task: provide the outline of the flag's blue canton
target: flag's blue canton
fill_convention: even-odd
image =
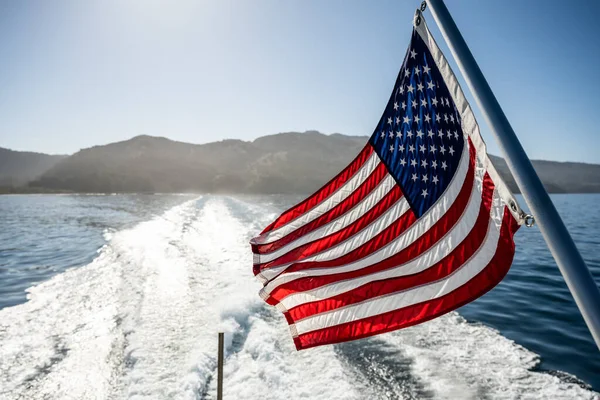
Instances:
[[[411,43],[396,82],[393,93],[382,117],[370,141],[376,151],[400,186],[415,215],[419,218],[437,201],[450,183],[459,163],[464,144],[464,139],[458,112],[447,87],[428,49],[418,34],[413,30]]]

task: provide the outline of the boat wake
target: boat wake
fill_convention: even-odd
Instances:
[[[454,313],[412,328],[359,341],[296,352],[283,316],[258,298],[259,284],[252,275],[248,240],[277,215],[276,207],[237,198],[207,196],[176,206],[160,216],[127,230],[107,233],[108,244],[101,248],[96,259],[86,266],[67,271],[29,290],[28,303],[0,310],[0,399],[216,399],[217,332],[226,331],[225,398],[236,399],[409,399],[434,398],[447,399],[512,398],[594,399],[598,396],[573,376],[535,371],[539,357],[483,325],[469,323]]]

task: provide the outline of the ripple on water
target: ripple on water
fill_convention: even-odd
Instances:
[[[596,371],[600,370],[597,351],[537,230],[520,230],[515,262],[506,279],[492,292],[459,310],[446,316],[412,328],[359,341],[295,352],[284,317],[257,297],[258,284],[251,274],[248,239],[297,198],[276,196],[208,197],[169,208],[186,200],[155,196],[155,204],[144,197],[110,196],[42,197],[48,209],[25,196],[22,204],[8,203],[0,196],[0,209],[25,207],[28,214],[19,220],[12,211],[6,220],[25,225],[22,243],[14,245],[14,238],[0,231],[0,249],[5,249],[0,266],[0,299],[6,304],[24,303],[26,292],[31,301],[0,311],[0,397],[17,398],[215,398],[216,331],[227,332],[226,395],[232,398],[313,398],[320,399],[407,398],[514,398],[591,399],[595,396],[580,379],[598,386]],[[73,213],[54,231],[36,229],[36,214]],[[593,259],[598,239],[592,230],[581,248],[585,256]],[[578,208],[593,206],[600,196],[568,200]],[[96,225],[88,223],[93,216],[78,219],[77,213],[98,213]],[[24,287],[46,280],[25,292]],[[599,262],[591,264],[597,277]],[[55,239],[38,240],[47,233]]]

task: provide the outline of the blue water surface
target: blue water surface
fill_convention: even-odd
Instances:
[[[96,256],[98,251],[106,242],[105,235],[131,226],[160,214],[165,210],[192,197],[188,195],[133,195],[8,195],[0,196],[0,309],[26,301],[26,289],[70,268],[89,264]]]
[[[0,196],[0,309],[26,302],[26,289],[70,268],[86,265],[94,259],[110,233],[130,227],[140,222],[156,217],[166,210],[193,197],[173,195],[127,195],[105,196],[51,195]],[[600,352],[591,337],[538,229],[522,227],[516,235],[517,250],[513,266],[504,281],[483,297],[461,308],[459,312],[473,323],[481,323],[496,329],[503,335],[538,354],[541,359],[540,369],[579,382],[574,378],[564,375],[562,371],[570,373],[600,391]],[[553,200],[590,268],[596,282],[600,283],[600,195],[571,195],[552,195]],[[299,196],[278,196],[276,203],[281,211],[298,201]],[[252,201],[261,203],[261,196],[253,196]],[[251,258],[249,252],[247,268],[251,268]],[[271,195],[269,203],[276,199]]]
[[[600,387],[600,350],[596,346],[547,246],[538,227],[528,228],[523,226],[515,236],[516,252],[512,267],[503,281],[490,292],[474,302],[461,308],[459,312],[469,320],[482,322],[497,329],[505,336],[541,355],[540,368],[548,370],[567,371],[590,383],[597,391]],[[587,264],[596,283],[600,288],[600,194],[558,194],[551,197]],[[517,197],[522,206],[526,205],[521,195]]]

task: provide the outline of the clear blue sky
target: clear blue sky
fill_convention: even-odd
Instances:
[[[409,41],[413,13],[420,1],[354,1],[200,0],[178,1],[33,0],[0,2],[0,147],[54,153],[71,153],[89,146],[122,140],[141,134],[164,136],[177,140],[202,143],[228,138],[251,139],[276,132],[316,129],[326,133],[338,132],[353,135],[370,135],[389,96]],[[446,1],[452,13],[531,158],[600,162],[600,73],[600,1]],[[499,153],[483,119],[479,118],[491,153]],[[425,15],[443,50],[445,46],[428,11]]]

